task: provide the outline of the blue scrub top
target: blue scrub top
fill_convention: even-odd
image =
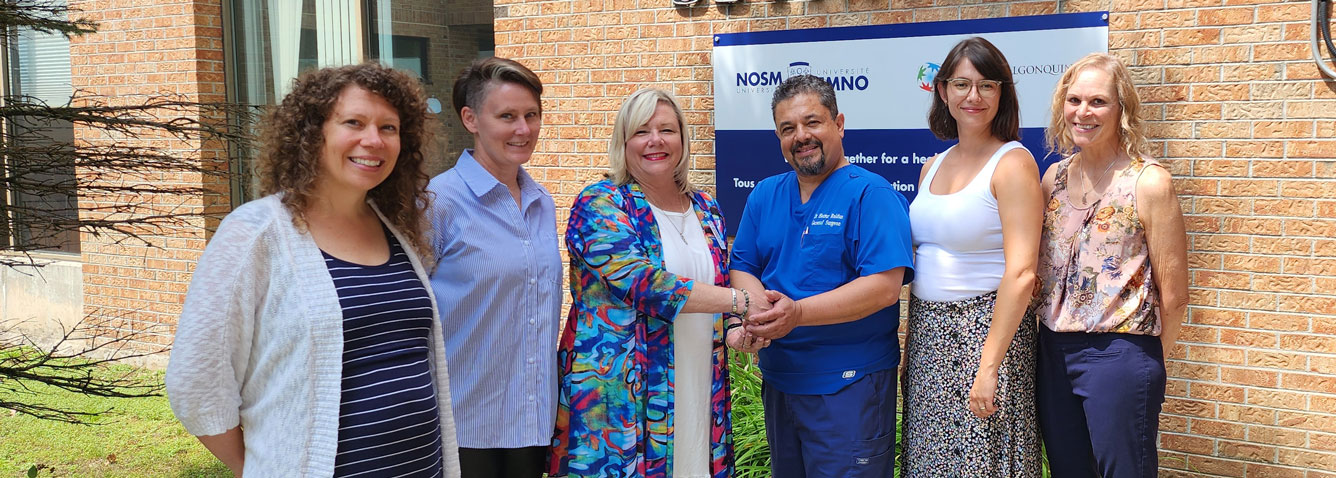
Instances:
[[[748,198],[733,245],[730,269],[756,275],[767,289],[778,290],[796,301],[832,290],[860,277],[905,267],[904,284],[913,280],[912,253],[907,200],[882,177],[855,165],[847,165],[835,170],[818,186],[806,203],[802,203],[796,173],[788,172],[760,181]],[[759,352],[763,378],[781,392],[800,394],[831,394],[869,373],[896,367],[900,353],[896,334],[899,324],[899,303],[855,321],[832,325],[799,327]]]

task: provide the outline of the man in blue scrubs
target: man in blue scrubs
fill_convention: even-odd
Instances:
[[[754,301],[763,294],[774,305],[770,310],[748,318],[746,330],[773,342],[760,352],[766,425],[773,473],[775,478],[806,477],[889,477],[893,474],[898,346],[898,302],[902,285],[912,279],[912,253],[906,200],[883,178],[847,161],[843,153],[844,116],[838,112],[833,89],[824,79],[804,74],[787,79],[773,92],[772,111],[783,155],[795,170],[765,179],[750,193],[733,245],[730,276],[734,287],[746,288]]]

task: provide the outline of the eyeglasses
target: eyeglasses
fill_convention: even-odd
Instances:
[[[983,79],[975,81],[964,78],[951,78],[940,81],[948,87],[948,91],[955,95],[962,96],[967,96],[972,88],[976,88],[980,97],[989,98],[996,96],[1000,90],[1001,86],[1004,82],[995,80]]]

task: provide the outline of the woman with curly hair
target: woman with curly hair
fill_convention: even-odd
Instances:
[[[1039,252],[1039,289],[1035,309],[1040,323],[1037,392],[1039,421],[1053,476],[1123,478],[1157,476],[1156,432],[1166,385],[1164,354],[1174,346],[1188,302],[1185,226],[1169,172],[1149,154],[1137,95],[1127,68],[1114,56],[1095,52],[1074,63],[1061,77],[1053,98],[1051,123],[1045,136],[1051,149],[1065,157],[1046,171],[1041,184],[1047,200]]]
[[[225,218],[199,260],[180,318],[166,378],[171,408],[183,425],[238,476],[460,476],[442,336],[422,258],[430,258],[423,218],[426,176],[421,167],[430,135],[424,96],[418,82],[407,74],[370,63],[312,71],[298,78],[291,93],[264,119],[264,149],[259,160],[263,197],[239,207]]]

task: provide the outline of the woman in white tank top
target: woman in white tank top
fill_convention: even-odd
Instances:
[[[1040,451],[1034,396],[1036,328],[1027,308],[1034,284],[1043,208],[1038,169],[1033,157],[1019,142],[1019,108],[1009,64],[990,42],[978,37],[961,41],[948,54],[935,81],[934,101],[929,117],[931,130],[941,139],[959,139],[958,143],[924,165],[916,198],[909,209],[917,267],[907,324],[904,388],[904,476],[1039,477]]]

